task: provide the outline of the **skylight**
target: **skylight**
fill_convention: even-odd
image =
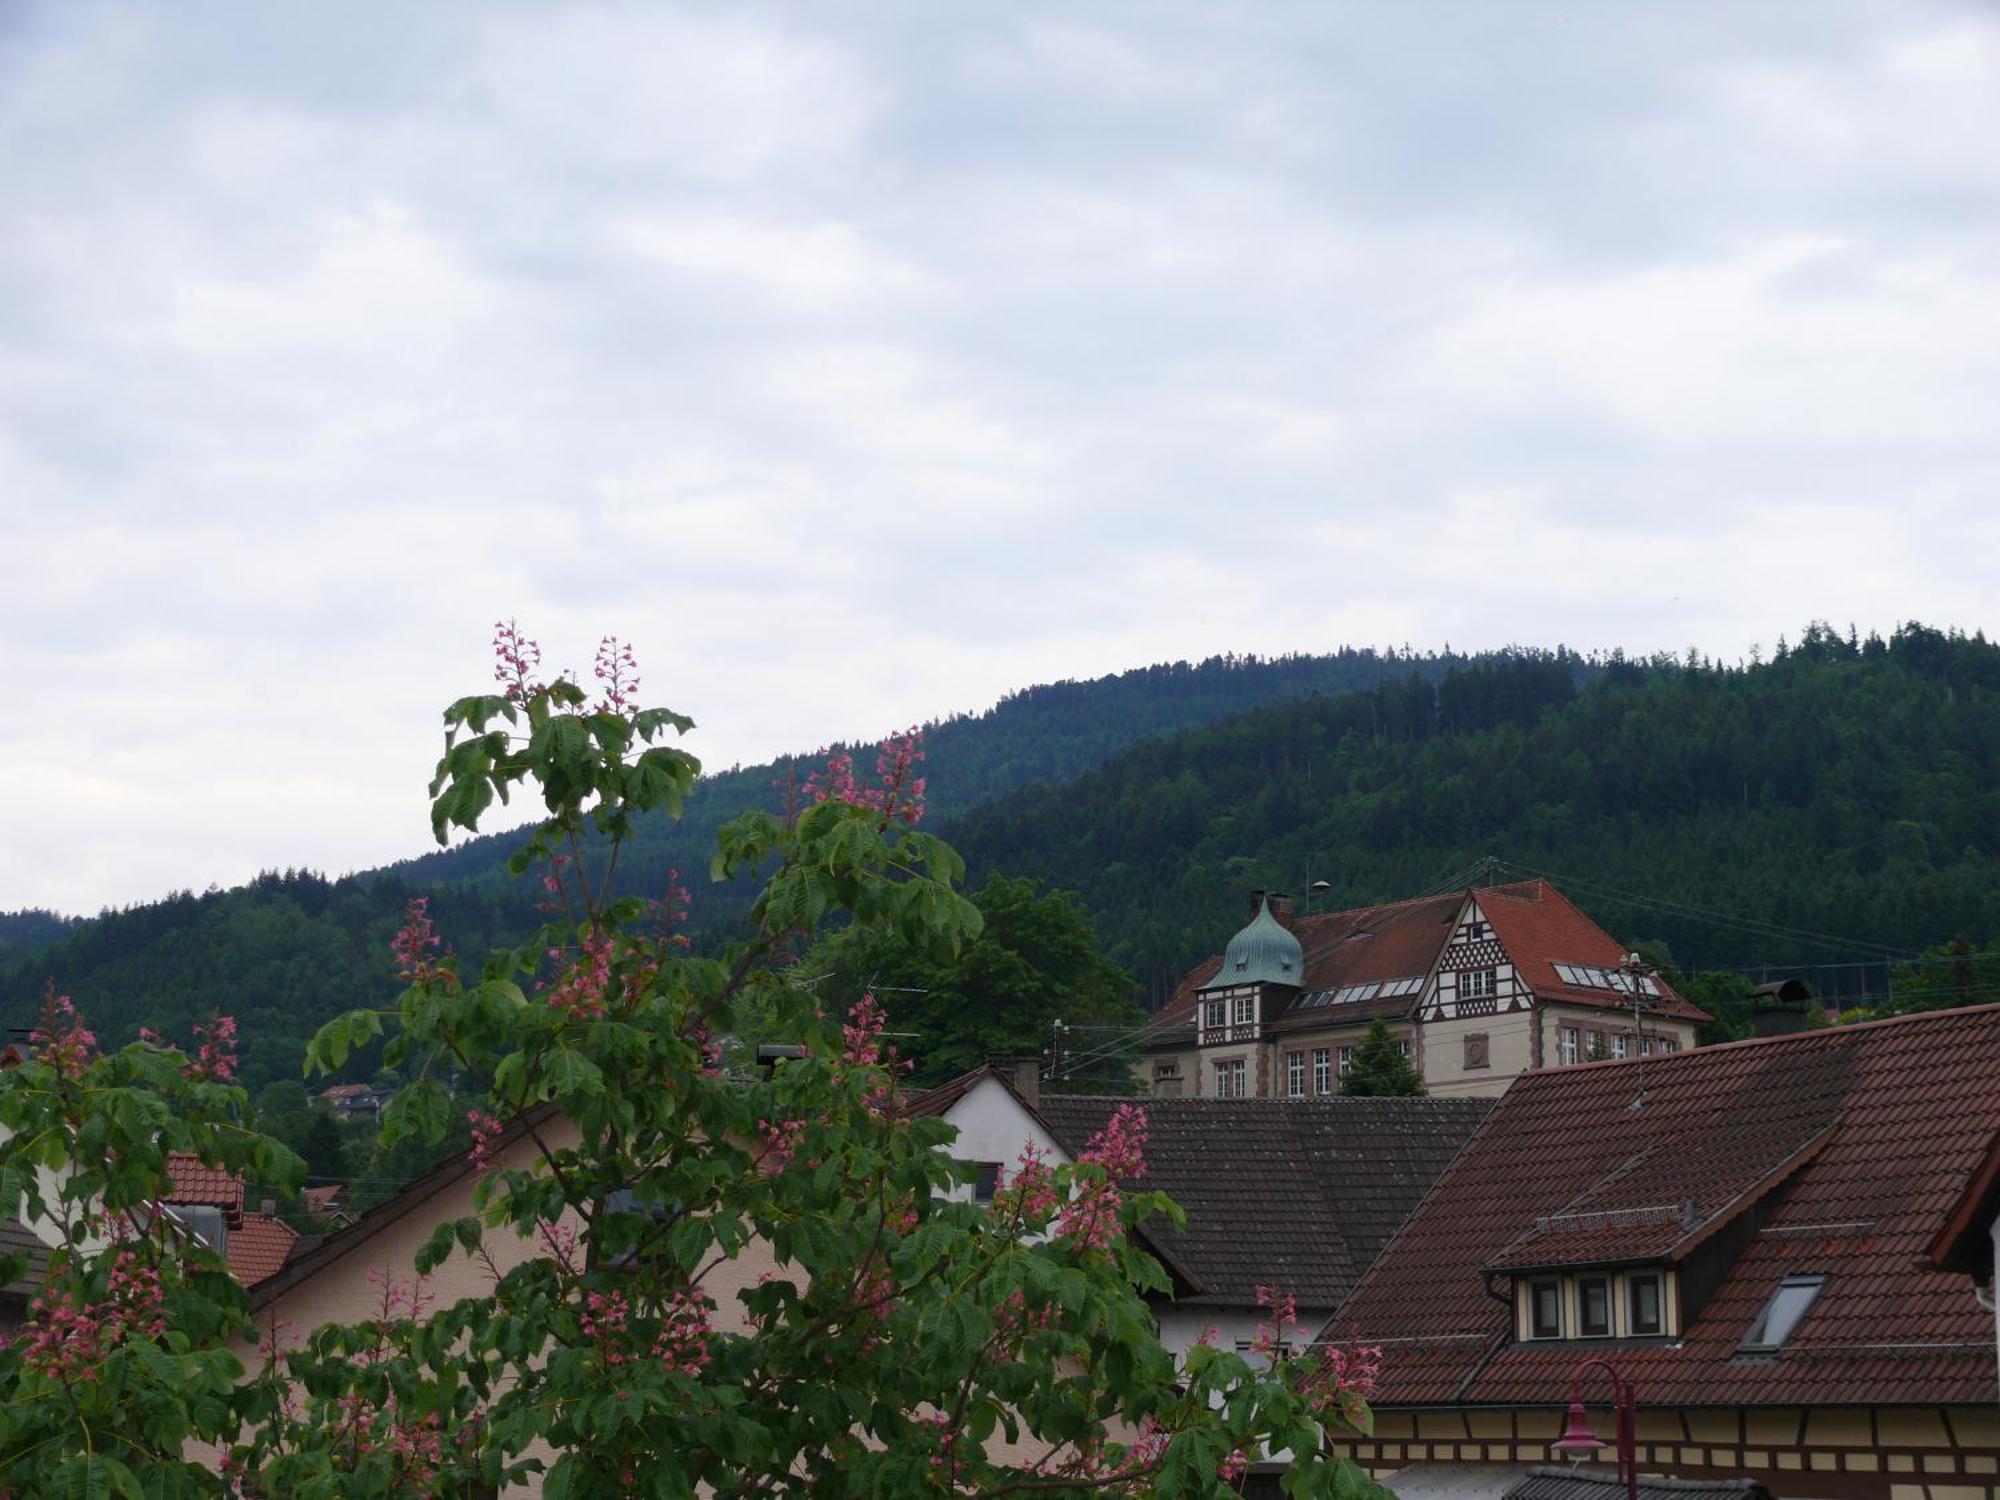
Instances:
[[[1334,990],[1321,990],[1309,992],[1299,1000],[1296,1009],[1312,1009],[1358,1003],[1377,998],[1388,998],[1414,994],[1422,988],[1424,981],[1423,975],[1382,981],[1353,984]]]
[[[1782,1347],[1813,1305],[1828,1279],[1822,1275],[1786,1277],[1774,1292],[1744,1337],[1741,1347],[1744,1351],[1774,1351]]]
[[[1555,962],[1553,966],[1564,983],[1579,987],[1607,989],[1629,994],[1633,993],[1634,977],[1622,971],[1596,966]],[[1656,996],[1662,994],[1657,981],[1649,976],[1640,976],[1637,980],[1638,988],[1646,994]]]

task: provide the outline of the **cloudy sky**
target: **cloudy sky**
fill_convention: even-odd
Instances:
[[[1186,656],[1372,643],[1699,647],[1734,658],[1810,620],[1991,626],[2000,552],[2000,10],[1977,3],[977,5],[102,4],[0,1],[0,903],[84,911],[295,863],[345,871],[420,850],[438,706],[484,681],[493,620],[515,615],[558,663],[585,666],[605,630],[635,641],[652,697],[697,717],[696,751],[719,765],[985,705],[1012,687]]]

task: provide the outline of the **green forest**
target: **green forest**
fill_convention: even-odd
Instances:
[[[1317,901],[1330,909],[1422,894],[1482,868],[1489,879],[1544,872],[1624,942],[1648,941],[1682,970],[1800,971],[1824,994],[1862,1004],[1885,1000],[1892,961],[1963,936],[1982,943],[2000,930],[2000,648],[1911,624],[1888,639],[1855,640],[1816,626],[1769,661],[1736,668],[1698,658],[1610,662],[1582,686],[1561,656],[1519,654],[1343,696],[1271,707],[1135,748],[1063,786],[1030,788],[974,810],[951,830],[972,869],[1027,873],[1080,893],[1111,957],[1133,971],[1155,1004],[1192,963],[1217,950],[1242,917],[1248,889],[1330,887]]]
[[[1999,994],[1989,944],[2000,932],[2000,648],[1912,624],[1883,640],[1812,627],[1768,661],[1730,666],[1700,658],[1637,660],[1524,650],[1474,657],[1362,652],[1264,661],[1236,657],[1030,690],[979,716],[949,720],[928,732],[933,819],[966,856],[975,889],[1009,878],[1040,884],[993,887],[997,931],[1085,918],[1102,950],[1040,977],[995,954],[921,986],[939,992],[920,1017],[934,1068],[1038,1031],[1064,1011],[1035,991],[1087,986],[1093,1025],[1130,1013],[1106,992],[1107,958],[1151,1005],[1240,923],[1249,888],[1327,886],[1323,907],[1393,900],[1466,880],[1545,872],[1613,932],[1686,973],[1804,974],[1824,996],[1863,1010],[1890,1002],[1891,976],[1920,951],[1959,943],[1901,982],[1906,1003],[1942,1004]],[[305,1040],[333,1012],[394,999],[387,945],[412,895],[429,895],[438,927],[468,964],[530,930],[538,914],[500,867],[516,840],[505,835],[338,881],[307,872],[271,873],[235,890],[186,893],[75,923],[39,912],[0,917],[0,1001],[10,1027],[31,1025],[47,979],[72,995],[108,1041],[128,1040],[142,1023],[175,1034],[215,1007],[240,1017],[250,1086],[296,1078]],[[684,824],[648,830],[628,867],[642,893],[678,867],[695,892],[696,942],[716,942],[742,910],[738,894],[702,883],[714,825],[809,764],[737,768],[703,780]],[[892,969],[883,954],[845,955],[836,988]],[[1035,1017],[1031,1026],[996,1024],[995,1014],[1017,1004]],[[1737,993],[1742,981],[1709,979],[1701,994]],[[984,996],[954,1023],[952,994]],[[366,1079],[377,1062],[364,1052],[349,1071]]]

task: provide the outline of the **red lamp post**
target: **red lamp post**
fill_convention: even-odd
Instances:
[[[1571,1402],[1566,1432],[1552,1445],[1554,1451],[1579,1459],[1596,1453],[1606,1445],[1590,1428],[1581,1395],[1582,1378],[1594,1367],[1601,1368],[1611,1380],[1616,1428],[1615,1446],[1618,1476],[1626,1482],[1627,1500],[1637,1500],[1635,1394],[1633,1389],[1605,1359],[1595,1358],[1580,1364],[1573,1374]]]

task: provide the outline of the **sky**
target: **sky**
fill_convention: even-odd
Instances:
[[[556,665],[585,669],[605,632],[634,643],[649,699],[693,715],[695,753],[722,766],[979,708],[1023,685],[1217,653],[1522,644],[1747,654],[1812,620],[1992,628],[2000,547],[2000,11],[1985,3],[1261,4],[332,5],[0,3],[0,904],[85,912],[294,865],[344,872],[422,851],[440,707],[488,681],[493,622],[513,617]]]

